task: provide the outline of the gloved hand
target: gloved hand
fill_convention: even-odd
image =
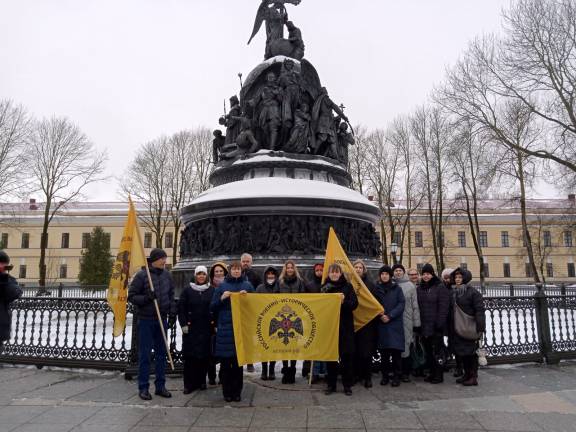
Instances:
[[[186,335],[187,335],[189,331],[189,327],[187,326],[182,326],[181,329],[183,334]]]
[[[170,314],[168,316],[168,327],[173,327],[176,323],[177,318],[176,315]]]
[[[153,302],[157,297],[155,292],[151,290],[148,290],[147,295],[150,301]]]

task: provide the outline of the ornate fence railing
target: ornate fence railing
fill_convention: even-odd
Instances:
[[[13,325],[11,339],[5,343],[3,351],[0,355],[0,362],[70,367],[123,370],[134,370],[137,348],[136,328],[131,305],[128,306],[126,331],[117,338],[112,337],[113,314],[105,300],[80,298],[75,299],[34,297],[21,299],[13,303]],[[546,362],[553,363],[563,359],[576,358],[576,295],[547,296],[541,288],[534,296],[510,297],[485,297],[487,329],[485,336],[485,345],[490,363]],[[178,325],[167,331],[176,366],[181,367],[181,333]]]

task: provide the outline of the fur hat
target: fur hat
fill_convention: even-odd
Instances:
[[[420,271],[421,274],[428,273],[434,276],[436,276],[436,274],[434,268],[431,264],[427,263],[422,267],[421,273]]]
[[[391,267],[387,265],[383,265],[379,270],[379,276],[383,273],[388,273],[391,279],[392,277],[393,279],[393,271]]]
[[[167,254],[166,253],[163,249],[159,248],[156,248],[151,250],[149,257],[147,259],[148,263],[152,263],[158,260],[163,258],[167,258]]]
[[[406,273],[405,267],[402,264],[398,263],[399,264],[395,264],[392,266],[392,270],[394,271],[399,268],[402,269],[403,272]]]

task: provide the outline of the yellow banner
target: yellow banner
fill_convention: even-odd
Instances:
[[[110,282],[107,295],[107,301],[114,314],[114,322],[113,337],[121,336],[125,328],[126,322],[126,307],[129,279],[136,272],[142,267],[147,265],[145,255],[140,236],[140,232],[135,209],[131,199],[129,197],[129,211],[117,257],[114,263]]]
[[[353,286],[357,296],[359,305],[353,312],[355,332],[367,324],[373,319],[384,312],[382,305],[377,301],[354,270],[353,266],[341,245],[333,228],[330,227],[329,235],[324,265],[323,282],[325,281],[328,275],[328,268],[331,264],[335,263],[339,264],[345,274],[347,279]]]
[[[337,361],[339,357],[338,351],[339,329],[341,299],[339,294],[297,294],[293,295],[273,294],[246,294],[232,293],[231,300],[235,343],[238,361],[240,365],[263,362],[285,360],[304,360]]]

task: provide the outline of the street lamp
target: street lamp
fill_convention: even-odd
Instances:
[[[390,246],[392,258],[393,258],[393,263],[394,265],[397,264],[397,259],[398,245],[396,242],[392,242]]]

